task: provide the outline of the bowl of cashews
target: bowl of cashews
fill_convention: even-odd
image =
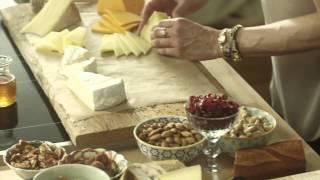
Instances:
[[[233,153],[239,149],[252,148],[263,146],[267,144],[271,140],[273,132],[277,124],[275,119],[272,115],[265,111],[254,107],[247,107],[243,106],[239,108],[239,112],[237,117],[235,121],[228,132],[223,136],[221,138],[219,142],[220,147],[223,152]]]

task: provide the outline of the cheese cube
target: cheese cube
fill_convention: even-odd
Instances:
[[[84,104],[94,111],[100,110],[104,110],[115,106],[125,101],[126,99],[124,84],[123,80],[119,78],[114,78],[92,73],[86,72],[81,72],[79,73],[73,73],[68,76],[68,80],[67,84],[70,89]]]
[[[172,171],[160,176],[159,179],[160,180],[195,180],[202,180],[202,176],[201,169],[200,165],[195,165],[197,166],[188,167],[173,171]]]

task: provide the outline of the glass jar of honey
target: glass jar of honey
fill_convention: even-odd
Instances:
[[[14,75],[10,73],[10,71],[9,66],[13,59],[7,56],[0,55],[0,108],[3,107],[7,107],[15,103],[16,101],[16,80]]]

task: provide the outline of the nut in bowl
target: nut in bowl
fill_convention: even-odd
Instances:
[[[276,126],[276,121],[274,117],[268,113],[260,109],[252,107],[241,107],[239,111],[238,115],[231,129],[221,138],[219,143],[223,152],[235,153],[234,152],[240,149],[257,147],[265,145],[269,142],[272,137],[272,134]]]
[[[124,172],[127,167],[128,162],[124,157],[124,156],[114,151],[108,151],[104,149],[100,148],[101,149],[95,149],[87,148],[80,151],[74,151],[69,154],[62,159],[59,163],[59,165],[66,164],[80,164],[89,165],[100,169],[110,176],[110,179],[115,179],[120,177]]]
[[[3,159],[6,165],[17,174],[24,179],[31,179],[39,172],[44,169],[57,165],[59,160],[61,160],[66,154],[65,149],[57,146],[50,142],[44,141],[26,141],[20,140],[19,143],[12,146],[8,149],[3,157]]]
[[[191,124],[187,120],[185,117],[173,116],[163,116],[161,117],[157,117],[146,120],[137,125],[134,129],[134,136],[140,149],[142,153],[150,159],[154,160],[177,159],[183,162],[189,162],[192,160],[202,152],[203,143],[205,139],[199,132],[192,128]]]

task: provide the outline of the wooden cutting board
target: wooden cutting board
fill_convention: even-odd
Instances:
[[[30,44],[26,39],[27,38],[18,31],[21,29],[21,24],[26,24],[30,19],[31,7],[27,4],[21,4],[16,6],[1,10],[2,19],[13,41],[17,47],[45,93],[48,97],[52,105],[59,116],[63,124],[73,143],[79,147],[106,144],[123,143],[133,140],[133,136],[132,131],[135,125],[141,121],[147,118],[164,115],[173,115],[184,116],[185,112],[183,106],[183,102],[160,104],[136,108],[119,112],[111,112],[105,111],[94,113],[89,112],[80,118],[75,116],[70,115],[70,111],[74,112],[83,110],[80,107],[81,102],[68,90],[64,83],[54,71],[45,71],[40,66],[43,60],[39,58]],[[195,63],[194,66],[204,74],[207,79],[211,82],[214,87],[213,93],[226,93],[224,89],[215,78],[214,79],[204,66],[200,63]],[[79,108],[69,108],[72,107],[79,107]],[[68,103],[64,103],[67,99]]]

